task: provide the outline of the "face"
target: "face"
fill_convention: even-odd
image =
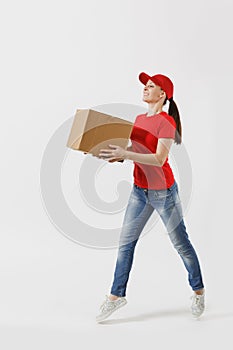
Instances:
[[[153,81],[149,80],[148,81],[143,90],[143,101],[150,103],[155,103],[161,100],[162,101],[164,101],[166,97],[166,95],[164,91],[162,90],[160,86],[156,85]]]

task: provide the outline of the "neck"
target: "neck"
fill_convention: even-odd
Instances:
[[[157,103],[149,103],[148,106],[148,111],[147,115],[152,115],[157,114],[162,112],[162,108],[161,104]]]

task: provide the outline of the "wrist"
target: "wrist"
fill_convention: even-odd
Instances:
[[[130,159],[130,154],[131,152],[126,150],[125,153],[124,159]]]

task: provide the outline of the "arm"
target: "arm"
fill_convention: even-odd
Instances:
[[[127,159],[140,163],[145,164],[162,167],[165,161],[168,156],[169,151],[174,140],[175,139],[169,138],[160,138],[159,137],[157,146],[156,153],[150,154],[143,154],[130,151],[131,150],[127,148],[125,152],[125,159]]]

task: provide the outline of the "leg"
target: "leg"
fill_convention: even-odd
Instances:
[[[169,233],[169,237],[174,247],[177,251],[181,258],[188,272],[188,277],[189,283],[191,287],[194,291],[198,290],[197,295],[204,287],[201,272],[200,266],[196,252],[189,239],[183,219],[182,220],[179,225],[173,231]]]
[[[156,208],[167,230],[170,239],[174,247],[177,251],[183,261],[185,267],[188,272],[188,280],[190,285],[192,289],[198,293],[202,293],[204,287],[199,263],[197,255],[190,241],[188,236],[183,218],[181,203],[178,192],[177,184],[176,184],[166,192],[166,196],[161,198],[160,194],[157,194],[157,203],[158,203]]]
[[[114,276],[114,280],[111,289],[111,294],[110,296],[112,300],[117,299],[113,296],[126,296],[126,288],[129,276],[130,271],[132,266],[135,247],[141,233],[146,223],[154,210],[154,209],[148,202],[147,195],[142,189],[136,188],[134,185],[133,187],[126,210],[124,218],[120,237],[118,253],[115,269]]]

